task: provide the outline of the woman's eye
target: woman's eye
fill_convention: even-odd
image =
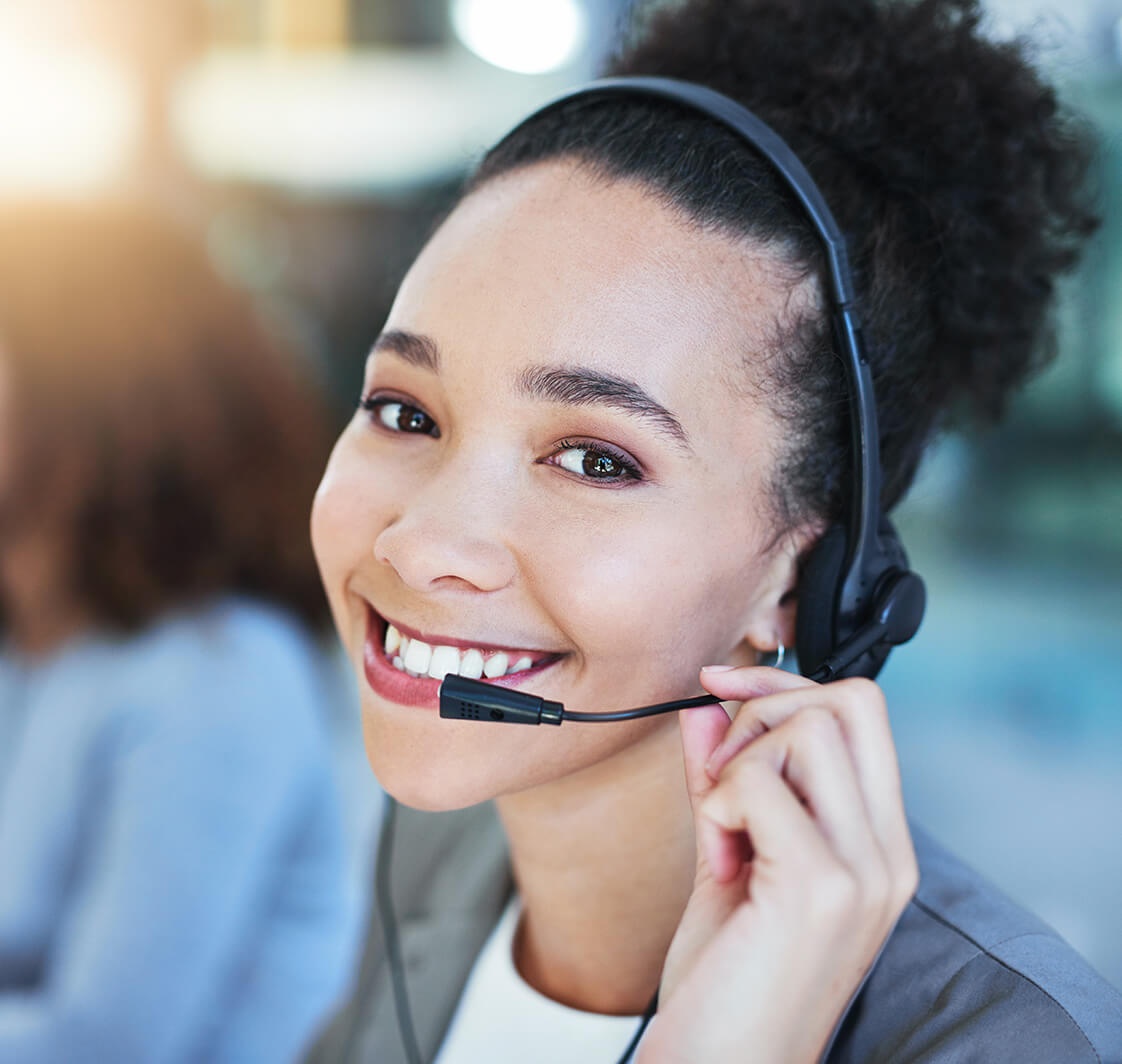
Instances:
[[[382,425],[394,432],[428,435],[439,438],[439,431],[434,421],[422,410],[400,400],[389,398],[371,398],[367,397],[360,400],[360,406]]]
[[[553,463],[570,472],[585,478],[602,481],[641,480],[641,475],[637,467],[621,455],[609,450],[600,445],[562,441],[552,455]]]

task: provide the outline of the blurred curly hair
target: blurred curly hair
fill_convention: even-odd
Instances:
[[[1097,225],[1086,178],[1094,147],[1083,123],[1060,108],[1055,91],[1035,70],[1024,42],[996,42],[985,37],[979,0],[687,0],[636,18],[632,37],[605,74],[668,76],[707,85],[743,103],[782,135],[816,180],[850,244],[877,397],[885,510],[893,508],[911,484],[924,448],[952,410],[963,406],[986,419],[1000,416],[1010,392],[1053,353],[1050,311],[1057,277],[1076,263],[1081,244]],[[466,192],[499,175],[547,159],[569,157],[604,178],[640,180],[700,227],[750,238],[781,253],[796,279],[823,273],[821,245],[796,202],[762,158],[718,124],[666,101],[611,98],[575,99],[517,129],[485,155]],[[781,527],[839,519],[844,510],[850,475],[849,430],[843,367],[821,312],[784,323],[765,371],[788,434],[773,480],[773,497]]]
[[[0,209],[0,367],[11,380],[13,424],[0,425],[16,459],[0,505],[0,533],[44,538],[65,529],[64,581],[93,622],[119,632],[139,629],[166,610],[185,608],[220,594],[251,595],[286,608],[318,630],[329,618],[308,536],[308,510],[331,445],[331,419],[314,375],[258,319],[247,295],[226,285],[211,266],[204,247],[162,216],[143,208],[117,204],[16,204]]]

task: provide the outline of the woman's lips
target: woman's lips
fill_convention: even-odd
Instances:
[[[387,659],[384,648],[387,621],[367,604],[367,627],[363,653],[365,677],[372,690],[382,698],[405,705],[437,709],[439,705],[439,689],[442,681],[428,676],[413,676],[397,668]],[[530,683],[565,655],[551,654],[542,657],[529,668],[518,672],[484,681],[510,687],[522,686],[528,679]],[[486,644],[470,644],[458,640],[444,645],[473,646],[483,648]],[[540,652],[528,651],[525,656],[538,657]]]

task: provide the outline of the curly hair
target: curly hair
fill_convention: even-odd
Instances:
[[[979,0],[686,0],[639,20],[632,41],[608,64],[607,75],[663,75],[707,85],[745,104],[785,138],[819,185],[850,244],[877,400],[883,473],[882,506],[889,511],[909,489],[924,448],[951,410],[963,406],[988,419],[1000,416],[1009,393],[1052,354],[1051,303],[1057,277],[1075,264],[1081,244],[1097,225],[1086,180],[1093,146],[1083,124],[1060,107],[1055,91],[1034,70],[1025,44],[986,39]],[[699,227],[753,239],[778,251],[797,277],[821,277],[823,262],[818,240],[795,200],[761,157],[713,121],[662,100],[580,97],[519,127],[487,154],[466,187],[468,192],[499,174],[563,156],[603,178],[640,180]],[[844,373],[823,314],[809,310],[776,333],[783,356],[767,362],[777,412],[789,429],[786,450],[774,472],[773,499],[784,526],[840,518],[849,488],[850,450]]]
[[[146,209],[121,205],[18,204],[0,211],[0,366],[11,379],[14,424],[3,426],[16,461],[0,505],[3,535],[42,536],[61,526],[67,528],[63,578],[93,622],[116,631],[137,630],[162,612],[224,593],[251,594],[289,609],[314,628],[326,625],[327,610],[307,534],[308,506],[331,445],[331,418],[313,376],[258,320],[245,294],[232,290],[212,269],[204,248],[165,219]]]

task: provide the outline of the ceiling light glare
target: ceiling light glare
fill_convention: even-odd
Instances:
[[[0,194],[53,192],[81,194],[105,186],[119,175],[135,142],[140,125],[140,101],[134,85],[107,58],[91,51],[59,47],[36,47],[33,42],[0,40]]]
[[[525,74],[542,74],[562,68],[574,60],[585,43],[588,31],[586,10],[578,0],[451,0],[451,21],[456,34],[466,47],[486,61],[498,67]]]

